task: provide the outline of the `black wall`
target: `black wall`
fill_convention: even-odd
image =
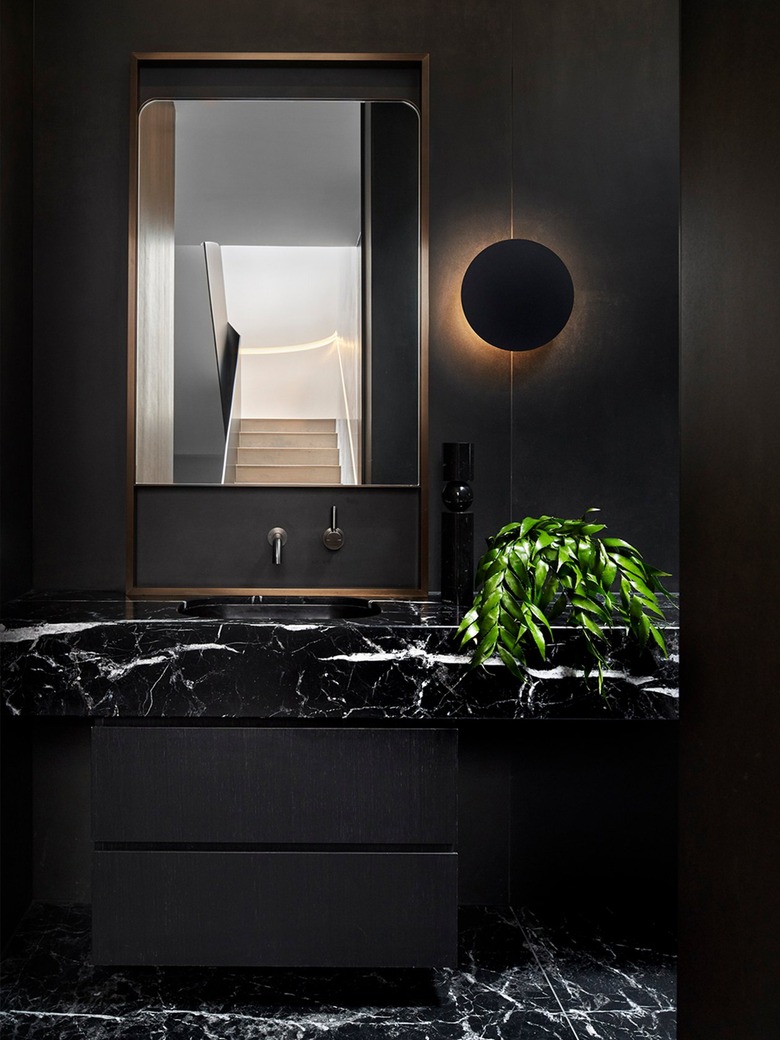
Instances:
[[[780,561],[779,424],[780,232],[780,91],[778,84],[780,9],[776,3],[755,0],[734,4],[718,0],[685,0],[682,9],[682,300],[683,564],[681,820],[681,950],[680,1037],[761,1040],[780,1032],[780,755],[780,655],[778,648]]]
[[[97,0],[36,0],[35,438],[35,584],[40,587],[122,587],[123,577],[127,187],[128,183],[128,60],[131,50],[300,50],[429,52],[431,56],[431,537],[430,588],[438,588],[440,442],[471,439],[476,443],[475,513],[477,544],[512,516],[534,511],[574,513],[599,504],[610,527],[642,547],[652,562],[676,572],[676,560],[676,4],[674,0],[580,4],[567,0],[504,0],[456,5],[449,0],[400,0],[389,6],[366,0],[233,1],[227,8],[204,0],[146,0],[109,6]],[[539,238],[560,252],[572,270],[577,294],[572,321],[555,343],[514,362],[473,335],[460,311],[458,285],[477,250],[510,232],[510,187],[514,171],[514,233]]]
[[[0,350],[0,439],[3,449],[0,470],[0,599],[7,600],[29,589],[32,581],[32,465],[31,461],[32,275],[32,56],[33,32],[32,7],[24,0],[3,0],[0,36],[0,164],[1,181],[0,244],[3,253],[0,271],[0,312],[2,343]],[[0,736],[0,814],[2,818],[0,871],[4,889],[0,927],[0,945],[7,939],[32,896],[31,776],[29,727],[23,722],[9,725],[5,719]]]
[[[515,514],[601,505],[610,527],[638,543],[652,561],[675,571],[675,410],[676,8],[670,0],[473,0],[291,2],[147,0],[112,5],[38,0],[36,7],[36,582],[40,587],[122,585],[127,148],[127,56],[132,49],[430,50],[432,82],[431,212],[431,456],[434,475],[441,440],[474,440],[477,446],[476,521],[478,540]],[[778,564],[777,421],[779,294],[777,7],[771,0],[682,0],[683,280],[682,332],[684,675],[681,776],[682,884],[681,1038],[761,1040],[776,1033],[778,904],[777,607]],[[477,249],[509,234],[510,181],[514,180],[514,234],[537,237],[561,253],[573,272],[578,295],[572,321],[553,346],[515,360],[480,343],[467,328],[458,305],[460,278]],[[21,104],[28,86],[30,13],[19,3],[21,66],[12,86]],[[13,408],[23,417],[29,355],[14,338],[12,365],[19,365]],[[16,472],[10,526],[12,533],[25,530],[25,474]],[[29,119],[24,115],[15,138],[24,170]],[[438,493],[432,481],[432,536],[438,531]],[[24,277],[12,294],[26,316]],[[25,176],[14,197],[25,214]],[[26,548],[15,583],[25,585]]]
[[[32,74],[33,32],[32,6],[24,0],[3,0],[0,42],[0,84],[1,194],[0,244],[3,252],[0,268],[1,327],[0,438],[3,448],[0,468],[0,598],[4,601],[27,590],[32,582],[32,420],[31,416],[32,394]]]

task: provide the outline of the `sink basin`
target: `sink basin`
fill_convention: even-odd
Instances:
[[[188,600],[180,604],[179,611],[186,616],[230,620],[265,620],[285,622],[301,622],[343,620],[358,620],[378,615],[381,611],[379,605],[368,600],[350,597],[338,597],[254,596],[250,597],[222,598],[218,597]]]

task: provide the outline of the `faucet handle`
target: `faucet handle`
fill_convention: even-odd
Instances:
[[[337,551],[343,547],[344,541],[344,535],[337,523],[337,508],[335,505],[331,507],[331,522],[330,527],[323,532],[322,541],[325,548],[331,551]]]

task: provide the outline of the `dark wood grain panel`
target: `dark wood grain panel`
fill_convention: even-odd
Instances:
[[[456,837],[456,780],[457,732],[450,730],[298,728],[140,727],[105,726],[93,731],[93,838],[100,842],[173,842],[454,844]]]
[[[431,966],[456,964],[457,856],[453,853],[335,853],[173,852],[104,851],[95,853],[93,875],[93,957],[96,964],[336,966]]]

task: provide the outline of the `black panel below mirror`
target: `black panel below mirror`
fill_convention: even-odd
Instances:
[[[340,589],[385,590],[405,595],[422,589],[419,526],[420,492],[418,488],[317,488],[137,487],[136,492],[136,525],[135,592],[142,593],[156,588],[322,590]],[[334,503],[338,508],[339,525],[344,533],[344,547],[331,553],[321,543]],[[283,527],[288,535],[280,564],[274,564],[266,532],[275,527]]]

